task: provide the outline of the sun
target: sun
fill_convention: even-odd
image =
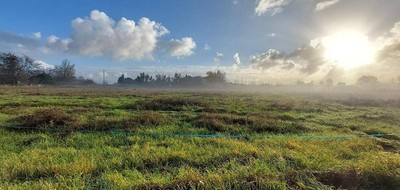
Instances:
[[[373,45],[369,40],[367,36],[357,31],[344,31],[324,38],[323,43],[325,50],[324,56],[328,61],[332,62],[345,69],[353,69],[362,66],[370,64],[374,62],[375,56],[375,49]]]

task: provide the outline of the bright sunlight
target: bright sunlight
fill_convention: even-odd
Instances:
[[[326,49],[324,57],[328,60],[334,62],[345,69],[351,69],[372,63],[375,57],[375,49],[372,44],[369,40],[367,36],[357,31],[347,31],[345,32],[341,32],[324,38],[323,42]]]

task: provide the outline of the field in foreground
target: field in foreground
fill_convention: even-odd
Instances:
[[[323,189],[341,188],[350,189],[395,189],[400,187],[400,100],[368,100],[356,97],[337,99],[314,95],[285,95],[262,93],[255,94],[216,92],[144,91],[123,88],[99,89],[32,87],[0,87],[0,189],[157,189],[161,188],[176,189]],[[226,137],[207,137],[169,136],[165,134],[218,134]],[[302,136],[339,136],[352,135],[356,138],[292,138]],[[356,137],[357,135],[378,134],[395,134],[382,137]],[[244,138],[229,138],[230,135],[240,135]],[[276,138],[260,138],[264,136],[272,136]]]

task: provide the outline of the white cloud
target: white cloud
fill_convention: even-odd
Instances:
[[[38,66],[42,69],[54,69],[55,66],[47,63],[41,60],[34,61],[36,62],[34,63],[38,64]]]
[[[259,16],[260,16],[266,13],[270,14],[272,16],[279,13],[283,11],[284,7],[291,3],[294,0],[257,0],[256,6],[255,9],[255,13]],[[321,11],[336,4],[340,2],[342,0],[309,0],[305,1],[303,2],[314,2],[316,1],[317,3],[314,10],[317,11],[315,12]]]
[[[376,45],[378,49],[378,56],[377,60],[382,62],[391,63],[397,63],[400,58],[400,22],[398,22],[394,24],[394,25],[390,30],[389,32],[382,36],[377,39],[376,44]],[[399,68],[400,68],[400,65],[397,64]]]
[[[189,56],[193,54],[193,50],[196,48],[196,44],[193,39],[189,37],[185,37],[180,40],[178,39],[171,39],[168,44],[168,51],[170,54],[172,56],[180,58],[187,56]]]
[[[83,18],[77,18],[73,20],[71,24],[72,28],[70,39],[61,40],[55,36],[51,36],[48,38],[49,46],[57,48],[71,53],[96,56],[102,55],[111,56],[117,59],[124,60],[130,59],[134,60],[153,59],[153,52],[155,51],[159,38],[169,32],[166,28],[159,23],[152,21],[145,17],[141,18],[136,24],[134,20],[129,20],[123,17],[117,22],[104,13],[97,10],[92,10],[89,17]]]
[[[378,38],[377,43],[378,49],[384,49],[385,47],[392,46],[398,44],[400,44],[400,22],[398,22],[394,24],[394,25],[387,34]]]
[[[234,62],[233,65],[233,69],[236,70],[238,69],[238,67],[241,63],[239,55],[239,53],[235,53],[233,57]]]
[[[325,9],[338,3],[341,0],[324,0],[322,1],[317,3],[316,8],[315,6],[315,11],[320,11]]]
[[[207,44],[205,44],[203,49],[206,51],[207,51],[211,50],[210,46]]]
[[[256,69],[265,70],[275,67],[280,67],[280,68],[289,70],[293,68],[294,68],[294,62],[290,60],[286,57],[286,54],[277,50],[273,49],[269,49],[267,52],[259,54],[254,55],[250,57],[250,61],[251,67]]]
[[[71,40],[72,39],[61,39],[54,35],[50,35],[52,36],[47,37],[47,43],[48,47],[49,47],[56,50],[63,51],[67,51],[68,49],[68,45],[70,44]]]
[[[275,33],[271,33],[267,35],[269,36],[267,37],[272,37],[270,38],[275,37],[276,37],[276,34]]]
[[[214,63],[218,65],[220,64],[222,57],[223,59],[223,54],[218,52],[216,52],[216,55],[214,57]]]
[[[283,8],[281,7],[288,5],[293,0],[258,0],[257,3],[255,10],[255,13],[259,16],[263,14],[268,13],[272,16],[278,13],[282,12]]]

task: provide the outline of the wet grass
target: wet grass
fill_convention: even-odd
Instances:
[[[358,99],[352,99],[356,103],[349,103],[350,99],[338,100],[320,99],[313,97],[289,95],[216,93],[145,91],[130,89],[102,89],[14,87],[0,87],[0,189],[216,189],[377,189],[395,189],[400,187],[400,141],[397,135],[386,136],[382,138],[322,139],[284,139],[252,138],[252,136],[282,135],[289,136],[354,135],[378,133],[400,134],[400,110],[395,106],[387,106],[385,100],[377,100],[373,103]],[[248,138],[213,138],[158,136],[143,134],[203,134],[244,135]],[[29,129],[12,130],[7,127],[20,125]],[[115,133],[112,131],[127,131],[131,134]]]

